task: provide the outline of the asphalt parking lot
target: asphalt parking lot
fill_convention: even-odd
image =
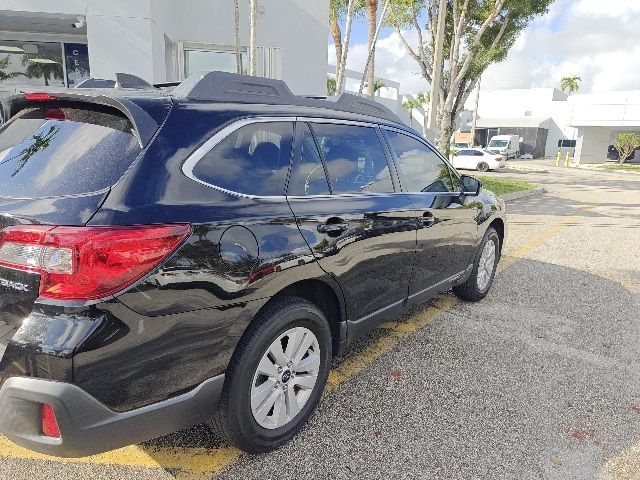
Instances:
[[[508,203],[509,238],[492,293],[480,304],[466,304],[445,294],[395,322],[381,326],[334,363],[326,396],[307,427],[293,441],[275,453],[249,457],[219,443],[204,426],[103,455],[72,461],[52,460],[16,447],[0,436],[0,479],[71,478],[117,479],[208,478],[236,479],[305,478],[588,479],[640,479],[640,180],[639,175],[556,168],[549,163],[549,173],[500,173],[543,185],[548,193]]]

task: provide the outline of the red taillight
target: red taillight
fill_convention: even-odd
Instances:
[[[123,227],[62,227],[40,226],[12,226],[0,231],[0,266],[40,273],[39,296],[45,299],[83,301],[102,299],[118,293],[136,282],[162,263],[192,232],[189,224]]]
[[[30,101],[52,101],[57,100],[56,97],[52,96],[47,93],[41,92],[35,92],[33,93],[29,93],[25,94],[25,100]]]
[[[61,436],[59,427],[55,413],[51,405],[47,404],[42,404],[41,414],[42,424],[42,434],[45,436],[55,438],[60,438]]]
[[[47,120],[65,120],[66,118],[65,114],[62,109],[56,108],[46,108],[44,112],[44,118]]]
[[[504,158],[502,157],[496,157],[495,160],[499,162],[504,160]]]

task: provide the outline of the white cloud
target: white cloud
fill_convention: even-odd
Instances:
[[[378,40],[376,49],[375,66],[376,76],[401,83],[401,92],[408,92],[429,91],[429,84],[421,77],[419,66],[406,52],[397,34],[394,33]],[[364,69],[368,54],[367,43],[358,43],[350,45],[347,60],[347,68],[360,72]],[[331,43],[329,47],[328,58],[330,64],[336,64],[335,49]],[[416,32],[407,32],[406,37],[411,46],[416,44]]]
[[[581,92],[640,89],[640,70],[636,66],[640,61],[640,33],[633,10],[640,11],[640,4],[630,6],[628,0],[582,0],[578,1],[562,0],[552,5],[552,11],[544,17],[535,21],[520,37],[504,62],[491,66],[483,77],[483,88],[501,88],[558,87],[562,76],[577,75],[582,77]]]
[[[483,89],[504,88],[558,87],[562,76],[577,75],[583,77],[580,92],[584,93],[617,90],[640,89],[640,29],[639,25],[640,1],[616,0],[559,0],[552,4],[548,14],[535,20],[519,37],[505,61],[491,66],[483,77]],[[402,92],[428,91],[428,84],[420,77],[418,65],[406,52],[399,38],[394,33],[379,40],[376,52],[376,75],[400,82]],[[349,50],[348,68],[361,71],[365,63],[367,52],[366,43],[352,45]],[[329,62],[335,64],[335,52],[332,44],[329,49]],[[415,32],[407,32],[409,44],[416,45]]]

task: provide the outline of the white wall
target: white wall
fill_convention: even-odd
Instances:
[[[235,36],[233,3],[229,0],[190,0],[181,2],[174,0],[0,0],[0,10],[86,15],[90,63],[92,76],[110,78],[117,72],[126,72],[138,75],[151,82],[163,82],[167,80],[165,36],[175,42],[179,41],[222,45],[235,45]],[[328,23],[328,0],[260,0],[256,32],[258,46],[279,48],[281,52],[282,77],[294,92],[300,94],[325,94]],[[248,1],[240,1],[241,39],[243,45],[248,45]]]

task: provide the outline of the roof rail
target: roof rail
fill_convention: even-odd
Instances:
[[[115,80],[111,80],[95,78],[89,78],[77,84],[74,88],[79,89],[91,89],[108,88],[110,89],[115,87]]]
[[[343,93],[336,97],[327,97],[326,101],[335,102],[337,109],[357,113],[364,114],[386,119],[395,122],[402,123],[399,117],[387,107],[367,97],[349,93]]]
[[[83,81],[73,88],[96,89],[100,89],[105,88],[114,89],[155,89],[155,87],[139,77],[131,74],[123,73],[116,73],[115,80],[111,80],[96,78],[90,78]]]
[[[395,123],[403,123],[401,119],[387,107],[366,97],[348,93],[344,93],[336,97],[312,96],[297,96],[293,94],[286,84],[281,80],[222,72],[214,71],[210,72],[198,72],[193,74],[169,93],[173,96],[190,100],[218,102],[267,104],[280,105],[291,105],[324,108],[376,117]]]
[[[172,95],[192,100],[249,103],[286,104],[293,103],[295,97],[284,81],[259,77],[214,71],[212,72],[198,72],[191,75],[172,91]]]

